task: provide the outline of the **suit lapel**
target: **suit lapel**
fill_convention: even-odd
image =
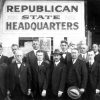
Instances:
[[[14,72],[16,76],[17,71],[16,73],[17,69],[17,63],[15,62],[11,64],[13,65],[11,66],[12,68],[12,72]]]
[[[82,54],[80,54],[78,58],[81,60],[82,60]]]
[[[57,66],[54,67],[57,67],[58,69],[63,68],[61,66],[61,62],[59,62]]]
[[[30,57],[32,60],[33,62],[35,58],[36,60],[36,56],[33,50],[32,52],[31,50]]]
[[[40,66],[38,66],[39,68],[39,70],[41,70],[45,68],[44,65],[45,67],[45,62],[42,62]]]
[[[93,71],[95,69],[96,65],[95,61],[92,65],[92,67],[91,71]]]
[[[20,67],[21,73],[26,67],[26,66],[23,62]]]
[[[74,62],[73,67],[75,67],[75,69],[77,69],[79,65],[79,59],[77,59],[75,63]]]

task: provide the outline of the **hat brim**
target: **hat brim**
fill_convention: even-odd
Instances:
[[[69,87],[67,91],[68,95],[71,99],[78,99],[82,96],[81,95],[79,88],[78,88],[74,86],[70,87]],[[78,91],[78,94],[75,93],[70,90],[75,89]]]
[[[60,53],[53,53],[53,55],[63,55]]]

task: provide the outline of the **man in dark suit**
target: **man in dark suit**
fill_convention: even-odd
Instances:
[[[100,54],[98,49],[98,45],[97,44],[93,44],[92,47],[93,50],[95,55],[95,59],[94,57],[95,61],[96,61],[100,63]]]
[[[84,45],[81,45],[80,51],[80,55],[78,57],[79,59],[84,61],[87,62],[88,62],[88,58],[87,53],[88,49],[87,45],[83,44]]]
[[[13,55],[14,56],[9,57],[9,64],[15,61],[16,58],[15,57],[16,52],[19,48],[20,47],[16,44],[12,44],[11,48]]]
[[[8,86],[6,87],[8,87],[8,91],[7,94],[10,95],[11,95],[12,100],[28,100],[28,95],[32,94],[31,93],[31,84],[30,86],[31,79],[30,66],[29,68],[28,64],[22,62],[23,56],[23,54],[21,50],[17,50],[15,56],[16,54],[16,60],[15,62],[11,62],[11,64],[9,66],[7,74],[9,74],[6,76],[8,76],[7,80],[8,84],[7,82]]]
[[[68,52],[68,45],[67,41],[63,40],[62,40],[60,45],[61,49],[62,56],[61,57],[61,61],[67,65],[69,65],[67,67],[71,64],[72,60],[71,53]]]
[[[83,61],[79,59],[78,60],[78,55],[79,55],[78,51],[75,47],[75,49],[73,49],[71,54],[72,56],[72,63],[73,61],[71,69],[69,73],[69,80],[70,86],[75,86],[79,88],[81,93],[84,93],[86,88],[87,80],[87,72],[86,63]]]
[[[7,57],[2,54],[3,50],[3,48],[1,44],[0,46],[0,100],[4,100],[5,96],[6,97],[7,90],[6,86],[7,88],[6,84],[7,86],[6,82],[7,78],[6,76],[8,76],[6,74],[8,66],[8,57]]]
[[[38,93],[37,94],[37,90],[36,92],[38,86],[37,85],[38,81],[37,80],[37,70],[36,72],[37,68],[37,60],[36,53],[39,49],[39,41],[37,40],[33,40],[32,44],[33,48],[33,50],[26,55],[27,61],[27,62],[30,66],[31,67],[32,81],[32,91],[35,97]],[[47,52],[46,51],[42,51],[44,52],[44,60],[48,62],[49,58]]]
[[[38,97],[40,99],[42,95],[42,97],[46,97],[47,93],[48,84],[49,80],[49,73],[50,63],[45,61],[44,58],[44,52],[42,50],[38,50],[36,54],[37,59],[37,63],[35,67],[36,67],[37,75],[37,80],[38,84],[37,82],[38,86],[37,89],[36,89],[38,93],[36,99]]]
[[[61,54],[62,52],[61,58],[61,62],[62,62],[66,65],[66,69],[67,73],[66,71],[68,77],[69,73],[72,61],[71,53],[68,52],[68,42],[64,40],[62,40],[60,45],[61,49]],[[65,92],[67,92],[67,88],[69,87],[69,84],[67,80],[69,79],[66,79]],[[66,78],[67,78],[67,77],[66,76]],[[65,93],[65,95],[66,95],[66,94]]]
[[[100,64],[97,64],[99,63],[94,60],[94,56],[95,56],[93,51],[89,51],[88,54],[89,62],[87,62],[86,66],[87,64],[88,74],[88,78],[86,90],[86,100],[95,100],[95,94],[99,94],[100,92]]]
[[[54,61],[51,67],[52,69],[51,80],[51,84],[52,88],[51,86],[53,97],[54,97],[58,98],[56,97],[62,97],[64,91],[66,78],[66,68],[65,64],[60,61],[61,55],[60,51],[58,50],[60,49],[55,49],[53,57]]]

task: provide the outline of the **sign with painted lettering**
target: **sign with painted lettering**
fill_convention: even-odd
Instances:
[[[64,37],[73,35],[77,36],[76,35],[80,36],[78,35],[84,36],[85,34],[85,27],[84,10],[84,1],[19,1],[15,0],[17,1],[6,1],[5,6],[4,4],[3,15],[3,33],[15,33],[19,34],[23,33],[25,34],[29,33],[35,35],[36,37],[38,33],[39,36],[43,36],[43,33],[47,38],[47,36],[52,37],[59,35],[60,36],[64,35]]]

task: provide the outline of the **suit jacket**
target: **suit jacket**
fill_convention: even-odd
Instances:
[[[14,56],[12,56],[8,58],[8,64],[10,64],[15,61]]]
[[[61,57],[61,62],[65,64],[66,65],[66,69],[67,73],[66,71],[67,75],[68,76],[69,75],[70,67],[71,69],[72,60],[71,53],[67,52],[66,55],[66,57],[64,59],[62,55]],[[68,77],[67,77],[66,76],[66,83],[69,84],[67,80],[69,79],[67,79]],[[62,54],[63,54],[63,53],[62,52]]]
[[[2,55],[0,59],[0,64],[5,63],[8,65],[8,57],[3,55]]]
[[[53,63],[52,68],[52,76],[51,74],[52,81],[51,82],[52,86],[52,90],[53,94],[57,95],[58,91],[64,91],[66,78],[66,67],[64,63],[60,62],[56,67]]]
[[[38,86],[38,84],[37,77],[38,79],[37,75],[38,77],[37,72],[37,58],[34,52],[35,51],[32,51],[30,52],[26,55],[27,63],[30,65],[32,77],[32,90],[36,90]],[[44,54],[45,60],[49,60],[49,58],[47,54],[48,53],[44,51]]]
[[[94,62],[92,66],[91,64],[91,69],[89,73],[88,73],[90,77],[88,77],[88,80],[87,85],[88,83],[87,88],[90,88],[90,85],[93,90],[98,89],[100,89],[100,64],[97,63],[99,62]],[[87,69],[89,70],[89,63],[85,64],[87,65]]]
[[[8,76],[6,74],[8,66],[7,63],[8,65],[8,58],[7,57],[2,55],[0,59],[0,89],[4,96],[5,94],[6,96],[7,90],[7,86],[6,82],[7,78],[6,76]]]
[[[37,70],[37,75],[38,79],[37,79],[40,93],[43,89],[47,90],[49,81],[49,73],[50,63],[48,63],[44,61],[43,61],[41,65],[39,67],[37,63],[36,69],[37,67],[36,72]]]
[[[87,73],[86,63],[83,61],[79,59],[78,58],[74,64],[73,63],[71,69],[69,73],[69,80],[70,86],[77,86],[79,88],[84,88],[85,90],[87,82],[87,76],[88,78]]]
[[[82,55],[81,53],[78,57],[78,59],[82,60],[86,62],[88,62],[88,57],[87,54],[85,60],[82,56]]]
[[[28,64],[22,63],[20,67],[19,80],[21,89],[24,94],[26,94],[28,89],[31,88],[31,77],[30,68]],[[14,62],[10,64],[7,72],[7,77],[8,75],[7,81],[8,87],[7,85],[8,91],[9,89],[12,94],[16,86],[16,76],[18,75],[17,72],[18,69],[17,64],[18,63]]]

